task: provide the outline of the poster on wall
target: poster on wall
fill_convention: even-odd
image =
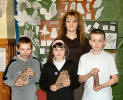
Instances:
[[[6,48],[0,48],[0,72],[1,72],[5,71],[6,65]]]

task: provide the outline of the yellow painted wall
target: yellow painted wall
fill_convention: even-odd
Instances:
[[[0,39],[7,39],[5,38],[10,39],[15,39],[15,34],[16,36],[14,26],[14,0],[7,0],[7,7],[5,12],[1,18],[0,16]]]
[[[15,32],[14,16],[14,0],[6,0],[8,1],[7,10],[7,38],[11,39],[15,38],[16,33]]]
[[[7,24],[6,15],[6,11],[1,18],[0,16],[0,39],[5,38],[7,38]]]

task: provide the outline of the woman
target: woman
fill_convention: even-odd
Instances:
[[[89,44],[89,41],[85,34],[84,27],[84,22],[82,17],[83,17],[79,12],[74,10],[69,10],[71,11],[66,12],[61,19],[59,24],[58,33],[58,38],[61,38],[66,42],[69,49],[69,56],[68,58],[70,59],[78,65],[81,54],[82,55],[90,51],[91,48]],[[83,84],[81,87],[75,90],[74,95],[75,100],[81,100],[81,98],[83,91]]]

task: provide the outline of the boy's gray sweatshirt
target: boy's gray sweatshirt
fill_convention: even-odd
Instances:
[[[30,57],[27,61],[24,61],[19,58],[15,56],[10,62],[5,71],[5,73],[3,79],[4,83],[9,86],[11,87],[12,93],[12,100],[37,100],[36,93],[36,83],[40,81],[39,80],[41,72],[40,67],[40,63],[35,57],[31,56]],[[15,86],[14,83],[18,77],[25,69],[26,68],[32,68],[32,69],[36,75],[34,76],[36,77],[30,77],[29,80],[29,84],[24,86],[20,87]]]

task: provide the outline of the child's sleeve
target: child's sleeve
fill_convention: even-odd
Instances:
[[[46,91],[50,91],[50,87],[51,83],[50,85],[48,78],[49,80],[48,76],[48,72],[46,66],[44,64],[44,66],[41,70],[41,74],[39,84],[40,88]]]
[[[113,56],[111,55],[110,61],[111,59],[110,64],[110,72],[111,76],[114,75],[118,74],[117,65],[116,67],[116,62]]]
[[[38,61],[34,64],[36,65],[32,67],[34,68],[32,68],[34,72],[35,76],[36,77],[32,77],[29,79],[29,83],[38,83],[40,78],[41,70],[41,65],[39,61]]]
[[[13,65],[11,60],[10,62],[6,68],[4,74],[3,79],[3,83],[4,81],[5,85],[7,85],[11,87],[12,87],[16,86],[14,84],[15,81],[13,77]]]
[[[85,63],[84,56],[81,56],[80,60],[79,61],[78,70],[77,74],[80,75],[85,75],[86,74],[85,69]]]
[[[78,77],[77,73],[77,67],[78,67],[74,62],[73,65],[71,69],[72,69],[72,71],[70,77],[71,84],[70,85],[71,88],[74,89],[78,88],[80,85],[79,81],[78,80],[79,75]]]

